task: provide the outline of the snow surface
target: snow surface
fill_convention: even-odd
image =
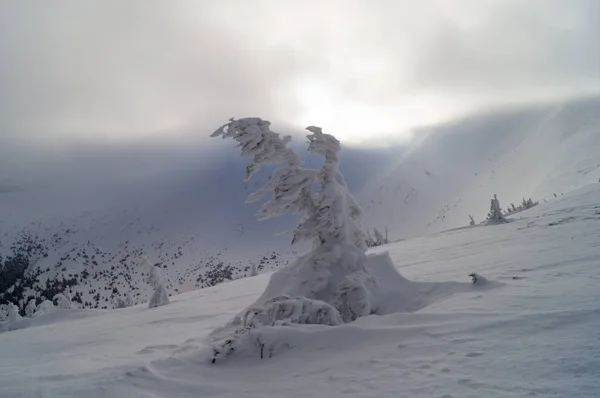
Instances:
[[[372,250],[375,254],[387,251],[403,276],[416,283],[408,283],[405,289],[416,288],[403,302],[390,302],[390,315],[372,315],[342,326],[302,325],[266,331],[284,343],[267,359],[247,355],[211,364],[207,336],[213,329],[223,325],[261,295],[270,275],[261,275],[175,296],[169,305],[152,309],[142,305],[116,310],[58,310],[47,315],[3,325],[0,335],[0,398],[55,397],[353,397],[596,397],[600,396],[600,298],[598,293],[600,254],[600,186],[597,182],[509,218],[507,225],[468,227],[404,241]],[[465,284],[473,271],[500,285],[491,289]],[[370,257],[375,266],[384,256]]]

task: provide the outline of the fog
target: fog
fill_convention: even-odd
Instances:
[[[205,137],[228,117],[261,116],[293,129],[319,124],[349,144],[373,145],[389,141],[406,142],[415,126],[432,124],[497,106],[561,99],[596,92],[600,89],[600,6],[596,0],[558,0],[362,1],[215,0],[166,2],[142,0],[122,1],[59,1],[5,2],[0,18],[0,144],[4,149],[29,147],[28,152],[73,150],[82,145],[138,143],[142,141],[171,142],[184,140],[191,135],[204,138],[197,145],[211,145]]]

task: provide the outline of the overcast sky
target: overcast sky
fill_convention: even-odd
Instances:
[[[319,125],[347,142],[386,137],[404,138],[411,127],[437,122],[492,106],[569,97],[600,92],[600,0],[458,0],[454,1],[348,0],[201,0],[177,1],[126,0],[16,1],[3,1],[0,16],[0,144],[34,143],[41,147],[77,142],[135,141],[139,139],[171,139],[185,133],[207,134],[229,117],[258,116],[296,126]]]

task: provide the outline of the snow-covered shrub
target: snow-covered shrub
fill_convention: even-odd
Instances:
[[[117,309],[123,308],[130,307],[134,305],[134,303],[133,299],[129,293],[126,293],[124,297],[116,297],[113,302],[113,307]]]
[[[19,320],[23,318],[19,315],[19,309],[15,304],[11,303],[10,302],[7,306],[7,321],[10,322],[14,322]]]
[[[470,214],[469,216],[470,220],[469,224],[470,226],[474,226],[475,225],[475,221],[473,217]]]
[[[507,222],[503,215],[500,205],[499,201],[495,193],[494,196],[491,200],[490,209],[486,222],[487,225]]]
[[[55,311],[56,309],[52,301],[48,300],[43,300],[36,308],[34,315],[34,317],[40,316],[45,314],[48,313]]]
[[[257,324],[245,325],[241,320],[256,312],[260,314],[273,314],[274,309],[288,308],[292,299],[295,304],[295,319],[305,319],[312,323],[331,325],[331,319],[339,319],[345,322],[370,314],[374,305],[371,301],[377,284],[366,268],[366,237],[358,223],[361,213],[361,209],[349,192],[345,181],[340,171],[338,154],[341,149],[340,142],[333,136],[323,133],[319,127],[311,126],[306,129],[312,133],[307,136],[309,143],[308,151],[324,158],[323,166],[320,170],[302,169],[300,156],[286,146],[292,137],[281,137],[270,129],[270,122],[257,118],[248,118],[231,121],[211,135],[235,139],[242,149],[242,155],[253,158],[247,167],[246,180],[262,166],[285,163],[274,171],[271,179],[255,193],[250,195],[249,201],[257,201],[269,192],[273,196],[261,207],[260,214],[263,220],[289,213],[303,215],[293,233],[292,244],[302,240],[313,242],[313,250],[273,274],[265,290],[258,300],[225,328],[230,331],[229,336],[219,340],[214,352],[221,355],[234,346],[233,340],[247,327],[256,328]],[[327,317],[313,316],[312,310],[327,308]],[[318,185],[317,191],[313,193],[313,185]],[[262,315],[261,319],[271,316]],[[285,298],[282,305],[281,296]]]
[[[35,313],[37,305],[36,304],[36,300],[34,299],[30,299],[27,304],[24,311],[25,311],[25,316],[28,317],[33,317]]]
[[[527,199],[527,201],[524,197],[522,200],[521,208],[524,210],[531,208],[539,204],[539,201],[534,202],[531,198]]]
[[[56,306],[60,309],[72,309],[73,306],[70,292],[66,289],[63,293],[59,293],[57,294],[53,297],[53,301],[56,302]]]
[[[385,231],[385,236],[375,227],[373,230],[373,234],[372,236],[368,230],[367,231],[367,236],[366,241],[367,247],[375,247],[384,245],[389,243],[388,236],[388,229],[386,226]]]
[[[147,266],[149,270],[149,275],[147,279],[147,283],[151,285],[154,289],[153,295],[151,297],[149,303],[149,308],[153,308],[165,305],[169,303],[169,297],[166,290],[165,283],[161,270],[158,266],[151,265],[147,257],[141,255],[140,261],[143,265]]]

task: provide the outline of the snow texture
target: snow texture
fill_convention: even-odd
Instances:
[[[493,228],[469,228],[401,241],[373,251],[367,258],[379,280],[386,280],[388,256],[409,280],[391,279],[378,309],[388,315],[372,315],[342,326],[306,325],[262,328],[260,346],[247,350],[246,360],[211,363],[205,359],[212,346],[209,333],[239,313],[251,301],[256,300],[268,282],[269,275],[261,275],[175,296],[169,306],[148,311],[145,304],[117,310],[69,310],[11,322],[10,331],[0,333],[0,396],[4,398],[55,397],[124,397],[185,398],[210,397],[232,398],[319,397],[503,397],[592,398],[600,391],[600,340],[596,337],[600,326],[598,284],[600,217],[598,206],[600,184],[596,184],[523,212],[509,223]],[[486,277],[491,285],[472,284],[466,276],[474,271]],[[392,296],[407,289],[405,302]]]

